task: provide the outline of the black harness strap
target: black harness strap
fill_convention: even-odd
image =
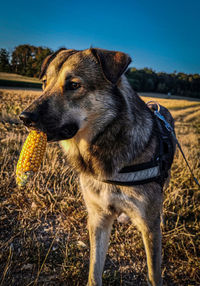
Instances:
[[[125,174],[132,173],[136,179],[131,181],[126,181],[106,180],[102,181],[111,184],[123,186],[132,186],[141,185],[152,182],[157,182],[163,187],[165,181],[168,176],[168,172],[171,167],[173,160],[175,149],[176,144],[180,150],[183,157],[189,169],[196,184],[200,187],[200,184],[198,180],[195,176],[186,158],[179,142],[176,137],[175,132],[172,126],[168,123],[164,117],[160,112],[160,106],[155,102],[152,103],[158,105],[156,110],[150,107],[150,103],[153,101],[147,102],[152,112],[153,118],[155,124],[154,128],[156,129],[158,136],[158,142],[156,151],[153,159],[148,162],[143,163],[125,167],[120,170],[118,174]],[[147,178],[143,179],[142,180],[138,179],[138,172],[144,173],[143,171],[147,172],[150,171],[150,175],[149,177],[147,173]],[[158,173],[152,172],[153,175],[151,175],[152,170],[156,170]]]
[[[135,165],[127,166],[123,168],[118,172],[120,173],[129,173],[139,171],[150,168],[157,166],[158,166],[158,160],[154,160],[156,159],[152,160],[148,162],[143,163]]]
[[[160,184],[161,183],[160,180],[160,176],[156,176],[156,177],[145,179],[144,180],[132,181],[125,182],[121,181],[105,180],[102,182],[108,183],[113,185],[126,186],[133,186],[142,185],[152,182],[156,182]]]
[[[174,152],[173,139],[170,132],[166,129],[163,122],[161,121],[152,113],[154,118],[153,119],[155,124],[154,128],[156,129],[156,134],[158,134],[158,142],[155,154],[152,160],[144,163],[123,167],[119,172],[119,174],[131,173],[135,173],[139,171],[148,170],[152,169],[154,167],[158,167],[158,173],[151,177],[147,177],[146,179],[129,181],[107,180],[102,181],[110,184],[124,186],[134,186],[141,185],[152,182],[156,182],[163,186],[166,178],[168,177],[168,172],[172,164]]]

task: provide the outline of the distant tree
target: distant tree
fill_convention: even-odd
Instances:
[[[2,48],[1,50],[0,48],[0,72],[10,72],[9,54],[7,50]]]
[[[45,57],[53,52],[51,49],[47,48],[31,46],[32,45],[18,45],[14,50],[12,54],[12,68],[13,72],[23,75],[29,76],[38,77],[40,73],[40,68],[43,61]]]
[[[38,46],[35,56],[35,64],[34,62],[33,66],[35,69],[35,71],[34,76],[38,77],[39,76],[42,63],[47,56],[53,53],[53,50],[50,49],[46,47],[47,48],[39,47]]]
[[[200,74],[190,74],[190,75],[183,73],[179,73],[175,72],[171,74],[168,74],[163,72],[155,73],[152,69],[146,68],[138,70],[132,67],[127,70],[126,75],[133,89],[137,91],[153,92],[166,93],[170,92],[172,94],[178,94],[184,96],[192,97],[196,97],[200,98]]]
[[[12,54],[12,66],[13,72],[23,75],[27,75],[28,65],[30,65],[31,55],[31,46],[29,45],[20,45],[16,47],[15,48]]]

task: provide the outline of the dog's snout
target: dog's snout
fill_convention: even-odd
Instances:
[[[26,126],[31,126],[35,124],[38,120],[38,117],[36,113],[29,112],[25,112],[25,111],[21,113],[19,117],[23,122]]]

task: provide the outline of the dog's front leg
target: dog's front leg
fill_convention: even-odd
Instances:
[[[92,286],[96,285],[101,286],[102,284],[102,274],[105,261],[105,259],[108,247],[108,243],[110,235],[112,224],[114,219],[112,215],[109,215],[99,211],[94,208],[91,211],[91,207],[88,214],[89,215],[88,220],[88,224],[90,243],[90,266],[89,271],[88,286]]]

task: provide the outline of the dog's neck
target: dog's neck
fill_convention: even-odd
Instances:
[[[139,158],[146,148],[150,140],[153,126],[153,121],[151,113],[147,106],[141,99],[130,87],[124,79],[115,90],[124,102],[120,107],[116,116],[99,132],[97,132],[91,141],[85,140],[78,140],[73,139],[67,142],[63,141],[62,145],[66,150],[66,144],[71,143],[67,151],[69,162],[80,173],[84,172],[92,174],[101,178],[111,177],[123,167],[133,163]]]

